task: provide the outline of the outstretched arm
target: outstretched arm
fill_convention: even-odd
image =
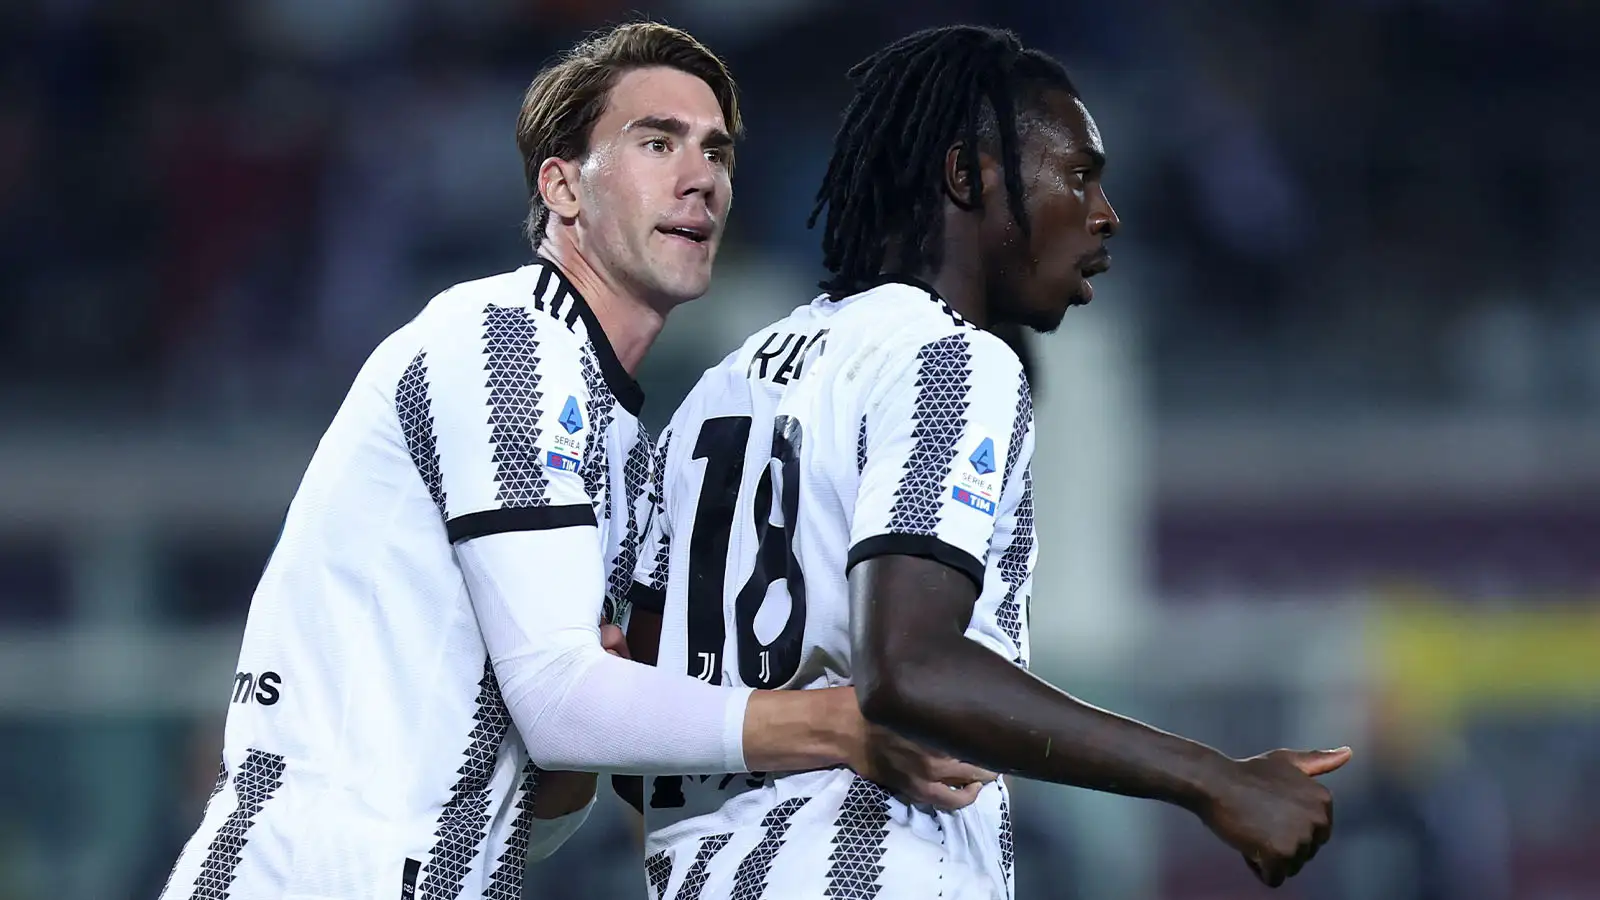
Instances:
[[[931,342],[880,371],[862,412],[863,450],[849,555],[855,683],[865,717],[967,761],[998,771],[1174,804],[1195,812],[1226,841],[1243,851],[1265,881],[1277,883],[1309,859],[1332,825],[1328,791],[1305,776],[1340,766],[1348,754],[1273,754],[1247,761],[1234,761],[1208,747],[1081,702],[1014,665],[1010,657],[1025,657],[1025,626],[1018,623],[1034,559],[1030,465],[1033,444],[1031,399],[1019,360],[994,335],[963,331]],[[976,604],[990,581],[987,598],[1000,629],[979,629],[988,646],[967,637]]]
[[[1213,749],[1083,703],[965,636],[978,593],[971,579],[931,559],[885,555],[859,564],[850,574],[856,690],[865,717],[965,759],[1025,777],[1167,802],[1197,811],[1208,797],[1206,786],[1226,758]]]
[[[960,758],[1001,772],[1177,805],[1198,814],[1219,837],[1242,853],[1257,876],[1273,887],[1295,874],[1332,834],[1332,801],[1328,790],[1309,778],[1336,769],[1349,759],[1349,750],[1301,752],[1280,751],[1235,761],[1204,745],[1081,702],[963,636],[978,592],[968,577],[930,559],[886,555],[859,564],[851,574],[853,650],[861,708],[867,718]]]

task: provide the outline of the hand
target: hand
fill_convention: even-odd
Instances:
[[[631,659],[626,636],[620,627],[613,624],[602,624],[600,630],[601,643],[607,653],[624,659]]]
[[[1351,758],[1351,750],[1347,747],[1329,751],[1295,751],[1280,749],[1243,760],[1223,760],[1223,767],[1207,787],[1208,799],[1198,812],[1203,822],[1223,841],[1243,854],[1247,864],[1263,883],[1275,888],[1297,873],[1330,837],[1333,822],[1331,792],[1313,778],[1336,770]]]
[[[864,726],[859,757],[851,766],[861,776],[880,785],[912,805],[928,805],[946,811],[962,809],[976,801],[984,785],[997,779],[995,773],[957,761],[941,754],[928,750],[888,729],[862,722]]]

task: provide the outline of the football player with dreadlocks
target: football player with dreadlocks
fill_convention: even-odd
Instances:
[[[1062,65],[1003,31],[961,26],[918,32],[877,52],[849,72],[857,92],[845,115],[811,221],[823,220],[824,294],[754,336],[699,381],[658,443],[664,473],[634,592],[634,654],[716,684],[804,690],[852,683],[866,719],[989,770],[1170,803],[1191,810],[1272,886],[1294,874],[1330,836],[1331,796],[1313,777],[1340,767],[1350,751],[1276,751],[1244,760],[1083,703],[1028,672],[1027,614],[1037,551],[1031,466],[1035,439],[1029,383],[1017,354],[989,329],[1054,330],[1071,307],[1091,300],[1090,279],[1110,266],[1105,246],[1120,226],[1101,182],[1107,154],[1095,122]],[[1003,781],[987,785],[972,806],[950,813],[912,805],[844,769],[700,778],[656,777],[647,788],[648,874],[653,898],[1010,898],[1014,884],[1009,797]]]

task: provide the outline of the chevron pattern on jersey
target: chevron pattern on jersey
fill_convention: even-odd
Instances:
[[[1033,482],[1030,471],[1024,470],[1023,494],[1015,514],[1015,526],[1011,542],[997,564],[997,570],[1007,585],[1007,591],[996,609],[996,620],[1019,651],[1013,661],[1021,665],[1025,662],[1021,650],[1025,598],[1020,593],[1030,573],[1031,559],[1035,541],[1034,522]]]
[[[1013,876],[1014,862],[1014,842],[1013,827],[1009,799],[1009,791],[1002,789],[1001,800],[1001,819],[999,827],[999,843],[1001,854],[1002,873],[1009,891],[1014,892]]]
[[[809,797],[790,799],[773,808],[764,816],[761,825],[766,831],[763,837],[741,862],[735,874],[735,884],[728,900],[757,900],[764,894],[772,865],[784,842],[793,815],[809,801]]]
[[[935,535],[944,502],[944,487],[956,455],[956,447],[966,427],[971,369],[971,353],[966,334],[953,334],[926,344],[918,353],[917,395],[913,412],[912,449],[892,506],[887,531],[898,534]]]
[[[612,517],[612,498],[609,490],[610,468],[607,456],[607,436],[614,417],[615,399],[604,379],[591,345],[586,343],[583,348],[581,366],[589,398],[590,429],[585,446],[582,474],[586,491],[594,505],[596,520],[603,523]]]
[[[442,477],[427,378],[426,352],[418,353],[405,370],[397,386],[395,400],[399,420],[411,458],[441,516],[446,515],[446,499],[442,485]]]
[[[264,805],[282,784],[285,765],[284,756],[251,749],[232,780],[237,803],[211,842],[195,882],[191,900],[227,900],[239,865],[247,834]]]
[[[863,473],[867,460],[867,449],[868,445],[867,436],[866,419],[863,415],[859,424],[856,447],[856,461],[859,475]]]
[[[665,499],[664,495],[665,475],[672,436],[672,429],[668,427],[661,437],[653,466],[653,484],[650,502],[654,515],[660,515],[664,509]],[[654,590],[662,591],[666,589],[668,568],[670,563],[670,534],[664,530],[659,533],[655,556],[651,564],[646,584]]]
[[[670,881],[673,867],[672,859],[667,852],[661,851],[648,858],[645,862],[645,869],[650,888],[649,900],[665,900],[665,891]]]
[[[1018,461],[1032,417],[1031,392],[1025,374],[1019,377],[1017,409],[1008,447],[1001,490],[1010,485],[1015,466]]]
[[[461,893],[464,880],[486,837],[490,814],[490,783],[500,747],[510,727],[510,718],[490,663],[486,658],[468,744],[463,754],[465,758],[439,819],[434,845],[422,874],[420,896],[433,900],[455,900]]]
[[[484,316],[486,365],[490,412],[491,440],[498,487],[495,501],[505,508],[518,508],[544,505],[548,483],[538,446],[540,405],[544,398],[540,388],[538,327],[521,308],[486,305]]]
[[[212,790],[209,796],[208,801],[215,798],[217,794],[221,792],[227,781],[227,772],[226,759],[219,760],[218,774]]]
[[[505,846],[483,894],[483,900],[521,900],[534,816],[534,805],[541,771],[529,760],[521,771],[520,797],[516,806],[518,811]]]
[[[882,887],[878,879],[884,868],[881,861],[886,850],[885,842],[889,831],[890,794],[877,785],[864,779],[857,778],[851,783],[838,815],[833,851],[829,855],[828,885],[823,895],[838,900],[876,900]]]
[[[709,868],[711,860],[729,841],[732,836],[729,832],[707,836],[703,838],[695,857],[686,875],[675,896],[675,900],[700,900],[709,876]]]
[[[641,525],[647,520],[648,512],[641,512],[642,500],[648,502],[646,487],[650,477],[651,459],[654,447],[647,431],[640,425],[638,437],[630,449],[624,470],[624,485],[625,507],[622,511],[626,528],[609,576],[609,595],[606,602],[606,619],[614,622],[623,611],[622,607],[632,582],[637,560],[639,543],[643,536]]]

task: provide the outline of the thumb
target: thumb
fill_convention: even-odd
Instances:
[[[1332,750],[1306,751],[1295,751],[1289,755],[1289,761],[1307,776],[1315,777],[1331,773],[1344,765],[1352,758],[1352,750],[1347,746]]]

